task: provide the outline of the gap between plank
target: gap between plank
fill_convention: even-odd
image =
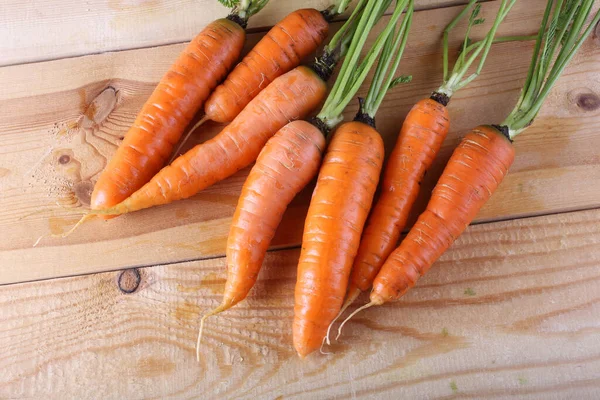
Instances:
[[[86,273],[68,275],[64,275],[48,278],[33,279],[16,282],[0,284],[0,289],[3,287],[13,285],[63,279],[114,272],[123,271],[134,268],[139,269],[143,269],[170,266],[194,262],[207,261],[226,257],[223,255],[216,255],[214,256],[209,256],[189,259],[185,259],[167,263],[160,264],[140,265],[133,265],[123,268],[123,267],[101,271]],[[584,212],[595,210],[600,210],[600,206],[595,206],[572,210],[567,209],[559,211],[532,215],[528,215],[506,218],[501,218],[476,222],[471,224],[472,226],[489,224],[502,222],[554,216],[559,215]],[[302,246],[299,244],[297,245],[279,246],[268,249],[268,253],[298,249]]]

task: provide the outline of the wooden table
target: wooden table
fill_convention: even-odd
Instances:
[[[151,90],[185,44],[207,22],[227,12],[212,0],[105,0],[93,1],[7,0],[0,7],[0,239],[0,398],[78,398],[82,399],[193,398],[311,399],[332,398],[443,398],[600,399],[600,29],[589,39],[555,88],[534,126],[516,141],[517,159],[510,174],[473,225],[402,301],[365,312],[354,320],[327,356],[315,355],[301,362],[291,349],[291,323],[296,265],[303,221],[312,187],[298,196],[286,215],[254,290],[244,303],[207,323],[202,363],[195,362],[194,349],[199,315],[219,302],[224,283],[224,247],[230,221],[247,169],[186,201],[106,221],[90,221],[66,240],[44,238],[37,247],[31,247],[42,234],[64,232],[79,218],[67,209],[87,206],[93,184]],[[496,45],[481,78],[457,94],[450,107],[454,127],[433,170],[427,176],[418,209],[422,209],[432,186],[461,135],[476,124],[498,122],[511,110],[524,79],[532,47],[532,42]],[[390,92],[377,120],[389,151],[407,110],[440,84],[440,32],[464,0],[417,0],[418,9],[401,73],[412,73],[414,81]],[[325,7],[327,0],[275,0],[252,21],[248,47],[256,42],[269,25],[298,6]],[[534,34],[545,0],[519,1],[499,34]],[[198,143],[217,133],[220,127],[213,125],[193,139]],[[485,2],[482,14],[490,21],[499,1]],[[354,104],[346,111],[349,118],[357,111]]]

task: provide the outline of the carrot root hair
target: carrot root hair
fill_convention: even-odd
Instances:
[[[342,315],[349,306],[357,299],[361,292],[360,288],[355,287],[349,291],[346,299],[340,311],[330,324],[327,330],[327,333],[324,339],[328,345],[331,345],[330,336],[331,330],[334,324]]]
[[[338,329],[338,333],[336,337],[336,340],[338,340],[342,333],[342,330],[345,324],[358,313],[373,306],[377,305],[377,303],[372,301],[371,302],[359,308],[349,315],[349,317],[342,322]]]
[[[179,153],[192,134],[201,126],[210,119],[206,114],[202,119],[197,122],[188,132],[185,136],[176,149],[172,154],[171,158],[167,164],[171,164],[175,158],[176,159],[179,155]]]
[[[227,310],[231,307],[229,304],[222,304],[202,316],[200,320],[200,324],[198,334],[196,348],[196,358],[199,363],[200,361],[200,348],[204,325],[205,320],[210,317],[220,313]]]

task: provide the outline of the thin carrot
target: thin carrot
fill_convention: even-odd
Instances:
[[[271,240],[287,206],[295,196],[317,172],[325,145],[325,139],[317,128],[305,121],[293,121],[282,127],[273,137],[269,139],[261,152],[244,185],[233,219],[227,245],[227,259],[228,277],[222,302],[219,306],[202,317],[198,339],[197,356],[200,357],[200,344],[204,322],[209,317],[229,309],[247,296],[254,284]],[[365,0],[362,0],[344,26],[328,46],[333,51],[326,49],[324,53],[328,59],[329,54],[339,54],[338,58],[346,52],[347,44],[353,37],[357,18],[363,13]],[[294,102],[295,97],[291,96],[274,104],[276,108],[286,107],[286,103]],[[326,59],[317,61],[317,70],[327,66]]]
[[[277,23],[257,44],[232,71],[224,82],[218,86],[208,99],[205,105],[205,114],[210,120],[221,123],[231,122],[260,91],[266,87],[277,77],[287,72],[298,65],[306,57],[315,51],[327,36],[328,30],[328,23],[321,12],[314,9],[301,9],[293,12]]]
[[[405,294],[462,233],[493,194],[508,172],[515,156],[512,140],[532,124],[555,83],[600,19],[600,9],[586,27],[585,23],[591,13],[594,0],[566,1],[549,0],[538,37],[527,80],[519,102],[513,111],[501,125],[491,126],[479,126],[466,135],[454,152],[434,190],[426,209],[403,242],[388,258],[374,281],[369,303],[363,309],[398,299]]]
[[[347,63],[342,68],[336,90],[332,92],[318,118],[324,130],[333,128],[341,119],[341,113],[357,90],[374,61],[380,50],[382,55],[376,69],[371,88],[355,120],[340,126],[334,133],[323,161],[306,219],[298,268],[298,277],[296,286],[293,331],[294,346],[299,356],[303,358],[320,347],[331,322],[338,313],[342,304],[352,263],[357,251],[363,226],[367,218],[379,179],[384,157],[384,150],[382,138],[375,128],[375,115],[387,90],[405,79],[394,80],[393,76],[399,64],[406,42],[412,19],[414,5],[412,1],[398,1],[391,19],[360,67]],[[388,6],[371,0],[366,9],[374,14]],[[371,16],[366,11],[363,18],[365,33],[373,29],[367,22]],[[397,31],[396,24],[405,9],[406,15]],[[356,34],[357,41],[364,38]]]
[[[181,149],[191,134],[199,127],[209,120],[221,123],[231,122],[248,104],[259,92],[265,88],[276,78],[286,73],[300,64],[303,59],[314,52],[322,43],[327,36],[329,26],[328,21],[346,10],[351,0],[338,0],[326,10],[320,12],[313,8],[296,10],[288,15],[274,26],[268,32],[231,72],[222,84],[217,87],[207,100],[204,109],[205,115],[188,133],[174,153],[174,157],[178,156]]]
[[[145,184],[164,166],[185,128],[219,82],[223,79],[239,57],[245,41],[245,33],[244,28],[249,17],[260,10],[269,0],[244,0],[244,5],[236,7],[229,17],[212,22],[192,40],[162,79],[140,112],[133,125],[125,136],[124,140],[95,185],[91,200],[92,209],[97,210],[109,208],[121,202]]]
[[[450,120],[447,106],[454,93],[478,76],[484,65],[489,49],[493,42],[498,26],[507,15],[514,2],[507,6],[503,4],[492,27],[481,42],[468,46],[470,29],[482,21],[478,18],[480,7],[476,0],[471,0],[468,4],[444,30],[444,55],[443,59],[444,79],[442,86],[427,99],[419,101],[408,114],[403,124],[396,144],[387,163],[381,188],[381,195],[369,217],[353,267],[346,300],[339,315],[363,292],[369,290],[378,272],[387,258],[397,245],[400,235],[406,224],[412,207],[418,196],[422,179],[438,154],[450,128]],[[462,51],[450,75],[448,73],[448,37],[459,21],[471,11]],[[478,55],[482,55],[476,72],[465,81],[462,77],[475,61]]]

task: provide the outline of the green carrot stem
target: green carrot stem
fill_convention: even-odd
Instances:
[[[373,80],[361,111],[371,117],[374,118],[388,91],[398,83],[410,81],[410,79],[405,78],[393,79],[398,68],[408,41],[408,33],[411,27],[414,10],[414,1],[410,0],[406,12],[406,14],[398,30],[397,34],[389,35],[376,69]]]
[[[594,28],[600,21],[600,9],[593,17],[590,22],[586,24],[595,0],[549,0],[544,15],[529,70],[522,94],[515,108],[502,124],[508,127],[510,137],[514,138],[531,125],[539,113],[547,97],[567,66],[581,47]]]

